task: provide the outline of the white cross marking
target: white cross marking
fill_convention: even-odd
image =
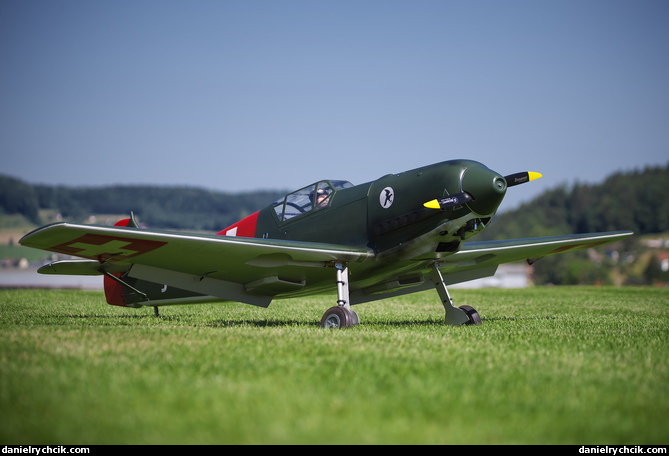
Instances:
[[[94,257],[103,254],[110,254],[128,256],[138,253],[138,250],[131,250],[122,248],[132,244],[126,241],[112,240],[101,245],[89,244],[79,242],[79,243],[70,244],[68,247],[78,249],[82,249],[82,251],[76,253],[77,256],[85,256]]]

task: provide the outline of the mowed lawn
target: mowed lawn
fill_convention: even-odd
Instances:
[[[334,303],[334,296],[276,302],[267,309],[232,303],[161,308],[161,317],[155,317],[151,308],[136,310],[107,306],[101,292],[57,290],[0,290],[0,444],[603,444],[669,444],[669,288],[538,287],[518,290],[451,290],[457,305],[469,304],[479,309],[483,325],[451,328],[443,324],[443,309],[435,291],[356,306],[362,324],[346,330],[326,330],[317,326],[323,312]]]

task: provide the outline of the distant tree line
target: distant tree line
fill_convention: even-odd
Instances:
[[[588,184],[576,183],[570,186],[565,184],[549,190],[514,210],[498,214],[487,229],[478,238],[488,240],[556,235],[568,233],[581,233],[607,231],[630,230],[638,235],[669,232],[669,164],[663,167],[648,167],[643,170],[615,173],[600,184]]]
[[[59,213],[66,220],[83,221],[91,215],[110,214],[122,214],[129,215],[132,210],[139,220],[154,228],[202,230],[207,231],[218,231],[246,216],[266,206],[282,196],[286,192],[272,190],[237,193],[218,192],[196,187],[119,185],[104,187],[75,187],[40,185],[31,185],[12,177],[0,176],[0,214],[20,214],[36,225],[45,222],[39,218],[39,209],[50,209]]]
[[[611,245],[596,251],[582,251],[544,258],[533,265],[534,282],[538,284],[632,283],[643,284],[669,280],[669,274],[659,270],[658,259],[645,257],[647,266],[641,272],[636,265],[643,257],[644,248],[638,242],[639,236],[669,232],[669,165],[662,167],[648,167],[643,170],[615,173],[599,184],[583,184],[563,185],[549,190],[514,210],[496,215],[489,227],[475,240],[492,240],[548,236],[565,234],[625,230],[633,231],[635,235],[618,244]]]
[[[18,214],[22,215],[29,221],[39,225],[39,203],[36,191],[33,186],[15,178],[7,176],[0,175],[0,214]]]
[[[219,230],[266,206],[283,195],[285,191],[259,191],[233,194],[193,187],[121,185],[102,187],[76,187],[41,185],[32,185],[12,177],[0,175],[0,214],[20,214],[33,223],[40,224],[39,209],[49,209],[59,212],[65,219],[81,221],[92,214],[129,214],[130,210],[151,227],[160,228],[207,230]],[[648,167],[644,169],[613,174],[600,184],[582,184],[564,185],[548,190],[536,198],[514,210],[498,214],[487,228],[475,240],[489,240],[617,230],[633,230],[637,235],[669,232],[669,164],[663,167]]]

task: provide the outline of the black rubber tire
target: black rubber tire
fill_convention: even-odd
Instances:
[[[481,319],[477,311],[472,307],[467,305],[464,305],[459,307],[462,310],[467,314],[469,321],[466,325],[476,325],[481,324]]]
[[[323,316],[321,320],[321,327],[326,328],[345,328],[355,326],[357,318],[354,318],[353,312],[348,308],[341,306],[336,306],[328,309]]]

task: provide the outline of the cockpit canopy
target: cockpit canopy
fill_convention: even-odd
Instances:
[[[284,198],[275,202],[274,209],[279,221],[285,221],[309,212],[327,207],[333,199],[333,193],[341,189],[348,188],[354,186],[350,182],[338,180],[323,180],[291,193]]]

